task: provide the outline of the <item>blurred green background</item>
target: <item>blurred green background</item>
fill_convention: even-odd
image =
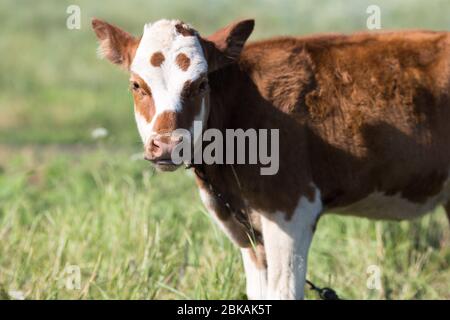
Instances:
[[[167,1],[140,0],[126,1],[45,1],[1,0],[0,7],[0,298],[16,296],[30,299],[83,298],[155,299],[162,298],[243,298],[245,290],[243,273],[239,253],[213,224],[199,201],[192,177],[183,171],[165,175],[155,174],[148,164],[140,160],[141,144],[135,127],[131,96],[128,92],[126,73],[96,57],[96,39],[90,28],[90,19],[95,16],[120,26],[136,35],[141,33],[144,23],[164,18],[178,18],[191,24],[202,34],[208,34],[238,18],[256,18],[256,27],[251,40],[278,35],[301,35],[318,32],[346,32],[366,30],[367,6],[380,5],[382,29],[418,28],[450,30],[450,0],[363,1],[309,0],[298,1],[252,0],[247,1],[201,0]],[[391,223],[330,216],[321,221],[310,255],[309,277],[320,285],[333,286],[345,298],[397,299],[450,298],[450,240],[449,227],[442,208],[416,222]],[[70,30],[66,27],[67,7],[72,3],[81,7],[81,30]],[[367,267],[377,264],[381,271],[381,290],[367,289]],[[67,268],[70,264],[81,269],[81,286],[74,289],[67,285]],[[92,138],[95,128],[105,128],[108,134],[102,138]]]

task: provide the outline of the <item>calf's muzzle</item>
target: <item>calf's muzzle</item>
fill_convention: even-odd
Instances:
[[[170,134],[165,134],[161,135],[155,135],[150,139],[148,144],[145,148],[144,159],[149,161],[153,163],[157,169],[159,169],[162,171],[173,171],[179,166],[174,163],[171,156],[173,151],[177,144],[181,142],[181,138],[175,138],[170,136]]]

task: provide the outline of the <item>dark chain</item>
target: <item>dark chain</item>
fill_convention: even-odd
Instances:
[[[306,283],[310,286],[310,290],[313,290],[317,292],[322,300],[341,300],[337,294],[334,290],[328,287],[320,288],[316,286],[310,281],[306,279]]]
[[[251,223],[250,218],[247,212],[241,209],[237,209],[231,205],[229,201],[227,201],[223,193],[218,192],[206,175],[204,168],[200,165],[188,164],[185,169],[193,168],[196,175],[200,180],[206,184],[213,195],[218,199],[222,206],[226,207],[230,214],[235,217],[235,219],[247,229],[251,232],[252,240],[256,242],[263,243],[263,239],[261,233],[254,229]]]
[[[252,232],[253,239],[263,243],[263,238],[260,232],[256,231],[251,224],[249,215],[245,211],[241,209],[237,209],[233,208],[229,202],[225,199],[222,193],[218,192],[212,184],[207,177],[202,165],[187,164],[186,169],[193,168],[195,173],[198,178],[204,182],[215,197],[220,201],[222,205],[226,207],[229,211],[236,219],[240,223],[246,228]],[[316,291],[319,295],[322,300],[340,300],[340,299],[334,290],[328,287],[320,288],[316,286],[310,281],[306,279],[306,283],[310,286],[310,289]]]

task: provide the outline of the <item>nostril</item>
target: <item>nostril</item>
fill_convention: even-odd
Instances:
[[[163,142],[157,139],[152,139],[148,148],[148,151],[151,156],[152,154],[152,158],[156,158],[160,156],[163,152]]]
[[[154,138],[151,142],[151,148],[158,149],[160,148],[161,144],[161,142],[155,139]]]
[[[154,139],[153,139],[150,144],[149,149],[150,153],[154,155],[154,156],[158,156],[162,149],[163,145],[161,141]]]

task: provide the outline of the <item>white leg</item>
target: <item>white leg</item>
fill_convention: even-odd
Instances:
[[[320,197],[320,192],[316,190],[314,201],[310,201],[304,197],[301,198],[297,207],[288,220],[286,214],[280,212],[268,215],[262,217],[262,224],[264,243],[268,268],[268,288],[267,299],[303,299],[307,264],[307,257],[313,234],[316,221],[321,212],[322,208]]]
[[[251,248],[242,248],[241,250],[246,278],[246,286],[247,296],[249,300],[261,300],[266,298],[267,286],[267,268],[265,260],[265,255],[261,250],[265,249],[259,244],[255,249]]]

